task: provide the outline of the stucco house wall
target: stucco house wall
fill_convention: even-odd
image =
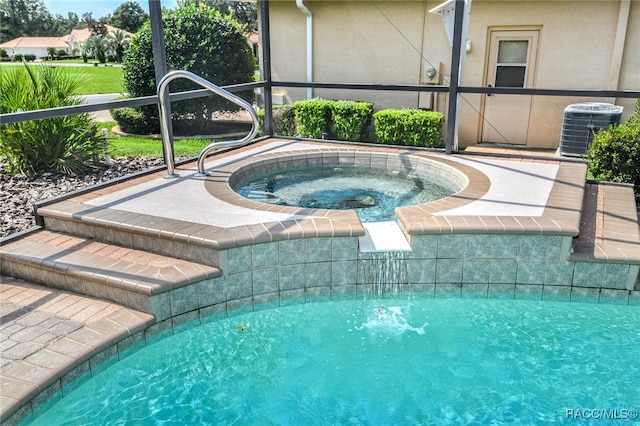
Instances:
[[[58,50],[64,50],[68,53],[72,52],[70,46],[66,43],[62,37],[20,37],[0,44],[0,48],[4,49],[10,57],[20,54],[23,55],[32,54],[39,58],[49,56],[47,50],[50,46]]]
[[[487,79],[491,31],[533,29],[538,33],[536,60],[532,87],[554,89],[637,90],[640,86],[640,2],[628,0],[590,1],[513,1],[473,0],[471,7],[469,34],[471,49],[466,53],[463,84],[469,86],[487,86]],[[304,4],[313,12],[313,82],[326,82],[397,84],[449,84],[451,51],[441,17],[428,12],[442,1],[380,1],[374,2],[305,0]],[[306,16],[297,8],[295,0],[270,2],[271,53],[273,79],[284,81],[306,81]],[[564,108],[570,104],[585,101],[609,102],[624,107],[623,121],[634,111],[634,99],[592,99],[551,96],[536,96],[531,98],[526,140],[508,141],[535,147],[558,147]],[[374,101],[375,108],[430,107],[446,114],[447,94],[438,94],[431,99],[429,95],[407,92],[380,92],[316,89],[313,96]],[[465,94],[461,107],[459,143],[462,147],[481,141],[486,95]],[[290,102],[307,97],[306,89],[287,89],[286,99]],[[440,72],[432,80],[426,76],[426,70],[433,67]]]

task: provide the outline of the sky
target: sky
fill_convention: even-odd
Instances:
[[[66,18],[68,12],[74,12],[81,18],[83,13],[90,12],[95,20],[112,13],[118,6],[128,0],[43,0],[48,11],[53,15],[59,14]],[[176,4],[176,0],[161,0],[162,7],[173,8]],[[148,14],[148,5],[149,0],[130,0],[137,2]]]

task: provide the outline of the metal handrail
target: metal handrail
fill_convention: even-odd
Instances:
[[[182,70],[176,70],[168,73],[161,79],[158,87],[157,94],[159,103],[160,123],[165,163],[167,166],[167,173],[164,177],[169,179],[180,176],[174,172],[175,168],[175,162],[172,139],[169,133],[170,115],[167,111],[168,103],[168,96],[166,96],[166,92],[169,82],[178,78],[186,78],[198,84],[204,88],[222,97],[247,110],[250,114],[252,121],[252,127],[250,132],[242,139],[229,141],[213,142],[204,148],[199,155],[197,163],[198,171],[197,176],[206,176],[210,175],[204,169],[204,163],[205,159],[210,152],[218,148],[242,146],[246,144],[256,136],[259,127],[257,115],[252,105],[243,99],[197,75],[188,71]]]

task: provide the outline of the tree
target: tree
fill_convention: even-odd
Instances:
[[[97,35],[108,36],[109,32],[109,31],[104,23],[100,22],[95,22],[91,24],[88,27],[92,35]]]
[[[179,4],[177,8],[163,15],[167,65],[169,69],[177,69],[188,70],[220,86],[253,81],[255,59],[244,35],[241,25],[229,16],[223,16],[217,11],[209,7],[198,7],[193,4]],[[126,91],[133,97],[155,95],[156,85],[150,24],[148,20],[131,40],[123,62],[123,78]],[[172,111],[175,119],[180,120],[197,132],[207,125],[212,114],[217,111],[237,111],[238,107],[217,96],[172,103]],[[141,109],[150,127],[158,123],[158,107],[147,107]],[[192,90],[200,87],[184,79],[171,83],[172,91]],[[252,101],[253,91],[247,91],[243,96]],[[157,127],[148,129],[157,132]]]
[[[80,48],[81,56],[84,63],[87,63],[88,61],[88,56],[90,52],[85,42]]]
[[[61,15],[57,14],[55,19],[59,22],[59,26],[63,31],[63,35],[70,33],[73,29],[80,28],[80,20],[77,14],[73,12],[68,12],[67,19]]]
[[[112,46],[115,52],[117,62],[122,62],[124,52],[128,45],[129,35],[122,30],[116,29],[111,36],[111,40]]]
[[[138,3],[131,1],[127,1],[118,6],[113,13],[109,21],[110,25],[132,33],[136,33],[147,19],[150,19]]]
[[[101,34],[94,34],[89,37],[85,43],[84,48],[91,53],[90,54],[94,56],[96,60],[101,63],[105,63],[108,52],[111,46],[110,41],[108,37]]]
[[[81,22],[85,27],[90,28],[93,24],[97,22],[93,17],[91,12],[86,12],[84,13],[83,13]]]
[[[246,2],[234,0],[178,0],[178,5],[185,4],[193,4],[197,6],[202,5],[206,5],[218,11],[224,15],[230,15],[238,22],[244,26],[245,31],[257,31],[257,9],[256,2]]]
[[[0,42],[23,36],[46,36],[51,34],[55,29],[55,20],[45,6],[43,0],[0,0]]]
[[[56,49],[53,47],[49,47],[45,50],[47,50],[47,55],[51,57],[51,60],[55,60],[54,59],[56,53]]]

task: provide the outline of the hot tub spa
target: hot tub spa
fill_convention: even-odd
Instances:
[[[408,155],[337,151],[320,153],[300,153],[250,161],[235,169],[229,177],[229,186],[243,197],[252,201],[274,205],[308,209],[355,210],[362,222],[395,220],[395,208],[419,205],[446,198],[464,189],[469,182],[467,175],[460,169],[433,159]]]

